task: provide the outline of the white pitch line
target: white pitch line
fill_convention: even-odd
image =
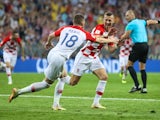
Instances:
[[[114,101],[112,100],[117,101],[139,101],[154,102],[160,102],[160,100],[158,99],[146,99],[132,98],[102,98],[102,100],[110,100]],[[32,95],[22,95],[19,97],[32,98],[53,98],[53,96],[46,96]],[[93,99],[93,97],[81,97],[75,96],[77,97],[71,96],[62,96],[62,98],[67,99],[85,99],[90,100],[88,99]],[[6,97],[7,95],[7,97],[10,95],[6,94],[0,94],[0,97]]]

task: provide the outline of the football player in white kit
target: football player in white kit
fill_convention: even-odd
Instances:
[[[130,52],[132,49],[132,43],[131,39],[128,39],[124,41],[124,43],[120,46],[119,57],[119,61],[121,70],[120,73],[121,71],[120,75],[122,78],[122,83],[126,83],[127,81],[125,79],[127,75],[127,67],[128,59]]]
[[[98,77],[99,81],[96,90],[96,94],[93,103],[91,107],[94,108],[99,108],[104,109],[107,107],[102,106],[99,102],[104,92],[107,82],[108,76],[104,67],[104,66],[100,60],[99,56],[98,56],[103,46],[107,45],[106,44],[98,43],[97,43],[93,41],[88,41],[84,46],[79,52],[76,56],[72,72],[72,76],[66,76],[60,79],[56,85],[54,95],[53,109],[54,107],[56,111],[58,107],[56,106],[60,106],[60,98],[62,94],[63,88],[64,90],[64,85],[65,83],[73,86],[74,85],[76,85],[79,81],[81,77],[85,72],[85,71],[89,69],[90,70]],[[117,31],[115,28],[113,29],[114,20],[114,16],[113,13],[109,12],[105,12],[104,15],[104,19],[103,24],[100,24],[95,27],[92,31],[92,34],[98,36],[111,36],[115,35]],[[116,44],[113,44],[116,42],[111,42],[107,44],[110,52],[114,52],[117,48]]]
[[[63,70],[64,65],[67,59],[69,59],[69,58],[73,52],[79,48],[82,43],[86,40],[89,40],[94,42],[107,43],[112,41],[116,43],[118,43],[119,40],[117,38],[113,37],[106,39],[102,37],[96,37],[92,36],[89,32],[86,32],[83,28],[85,24],[85,20],[83,15],[79,14],[76,14],[73,21],[73,25],[68,26],[64,26],[55,31],[49,35],[48,39],[45,46],[48,48],[52,46],[52,41],[55,37],[59,37],[59,41],[56,46],[49,51],[47,58],[48,62],[48,66],[45,71],[44,74],[45,74],[45,78],[40,82],[36,82],[28,86],[21,89],[13,88],[12,91],[11,95],[9,97],[9,101],[10,103],[13,99],[22,94],[34,92],[44,89],[48,88],[57,78],[59,78]]]
[[[17,60],[18,50],[18,44],[21,48],[21,52],[22,60],[26,59],[24,57],[24,51],[21,38],[20,39],[19,34],[17,30],[14,30],[11,34],[4,38],[0,44],[0,47],[4,46],[3,49],[3,57],[5,64],[1,63],[6,69],[6,73],[8,77],[8,84],[12,84],[12,78],[11,73],[12,75],[12,70],[13,70]]]

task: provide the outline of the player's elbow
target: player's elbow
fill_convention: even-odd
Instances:
[[[108,76],[104,75],[100,77],[100,80],[107,80],[108,78]]]

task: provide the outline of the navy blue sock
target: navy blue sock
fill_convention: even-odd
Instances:
[[[141,77],[143,84],[143,88],[146,88],[147,79],[147,75],[145,70],[141,70],[140,73],[141,71]]]
[[[128,69],[131,76],[133,80],[136,87],[138,88],[139,86],[139,84],[136,72],[132,66],[129,66]]]

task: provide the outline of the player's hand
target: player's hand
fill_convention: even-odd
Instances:
[[[109,36],[108,38],[111,39],[112,43],[117,44],[118,44],[119,40],[118,38],[113,36]]]
[[[118,31],[117,28],[113,27],[111,27],[108,32],[108,36],[116,35]]]
[[[52,43],[47,41],[45,44],[45,48],[48,49],[49,49],[53,47],[54,47]]]
[[[119,47],[123,46],[124,44],[124,40],[120,40],[117,45]]]

